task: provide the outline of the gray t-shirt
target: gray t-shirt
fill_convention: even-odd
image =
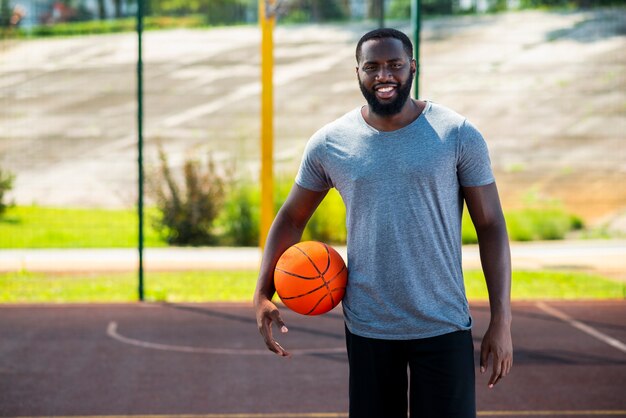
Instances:
[[[308,142],[296,180],[297,184],[309,190],[321,191],[336,187],[346,205],[348,238],[348,284],[343,303],[346,324],[351,332],[364,337],[401,340],[431,337],[470,328],[472,323],[465,293],[461,260],[461,220],[463,203],[460,186],[483,186],[494,182],[487,148],[483,137],[465,118],[445,107],[428,101],[424,112],[409,125],[393,132],[378,131],[366,123],[359,108],[354,110],[316,132]]]

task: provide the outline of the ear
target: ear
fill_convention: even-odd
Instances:
[[[417,68],[417,64],[415,59],[411,59],[410,68],[412,73],[415,73]]]

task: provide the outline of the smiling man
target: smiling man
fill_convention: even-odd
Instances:
[[[306,224],[330,188],[338,189],[346,206],[348,235],[348,286],[342,303],[346,328],[346,340],[350,371],[349,394],[351,418],[406,418],[410,408],[411,417],[450,418],[476,417],[472,322],[465,293],[461,263],[461,217],[465,201],[478,235],[481,257],[490,298],[491,320],[481,345],[480,368],[484,373],[491,357],[492,372],[487,384],[492,387],[508,374],[512,365],[510,294],[510,255],[506,228],[485,142],[475,127],[462,116],[439,104],[410,99],[410,92],[416,64],[412,57],[412,44],[406,35],[393,29],[378,29],[364,35],[356,46],[357,77],[367,105],[353,110],[315,133],[308,142],[294,186],[272,225],[268,238],[254,298],[258,326],[268,348],[282,357],[290,354],[273,338],[272,323],[284,333],[287,329],[271,299],[275,292],[272,272],[279,257],[288,247],[300,240]]]

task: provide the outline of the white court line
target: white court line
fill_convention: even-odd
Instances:
[[[230,414],[201,414],[193,415],[189,414],[167,415],[114,415],[84,416],[81,418],[189,418],[348,418],[348,413],[232,413]],[[626,410],[554,410],[520,411],[509,410],[505,411],[478,411],[477,416],[503,417],[528,416],[548,416],[552,417],[579,416],[626,416]],[[76,418],[68,416],[48,416],[46,417],[19,417],[22,418]]]
[[[620,341],[605,334],[599,331],[594,328],[572,318],[563,312],[552,307],[543,302],[539,302],[535,304],[538,308],[552,316],[562,320],[570,325],[607,344],[625,353],[626,353],[626,345]]]
[[[212,354],[223,355],[242,355],[246,356],[267,355],[276,355],[265,349],[250,349],[228,348],[195,347],[154,343],[131,338],[120,335],[117,331],[117,322],[109,322],[106,332],[108,336],[120,342],[142,348],[168,351],[190,353]],[[346,353],[345,347],[335,347],[337,348],[300,349],[288,350],[293,355],[316,354],[325,354]]]

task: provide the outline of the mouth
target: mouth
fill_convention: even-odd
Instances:
[[[391,98],[396,94],[397,88],[397,84],[380,84],[374,87],[374,89],[375,93],[378,98],[383,100],[387,100]]]

